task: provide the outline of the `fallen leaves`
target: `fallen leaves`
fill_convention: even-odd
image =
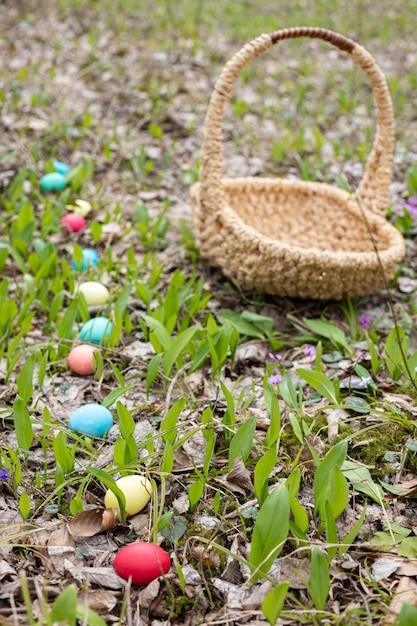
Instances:
[[[80,513],[68,523],[68,530],[73,536],[86,537],[90,537],[113,528],[118,524],[119,520],[118,516],[119,510],[115,508],[106,508],[98,507],[93,509],[87,510]]]

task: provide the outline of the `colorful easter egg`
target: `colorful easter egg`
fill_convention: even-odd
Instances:
[[[168,554],[159,546],[153,543],[141,542],[135,542],[123,547],[117,554],[114,561],[114,569],[118,575],[127,580],[131,577],[133,585],[147,585],[153,580],[164,574],[168,573],[170,566],[170,559]]]
[[[86,248],[82,250],[82,256],[81,269],[74,260],[72,264],[73,269],[80,269],[85,270],[98,264],[99,260],[99,256],[95,250],[90,248]]]
[[[84,297],[88,306],[92,306],[105,304],[109,300],[110,296],[109,291],[102,283],[94,281],[86,281],[88,282],[81,283],[78,289],[78,292],[83,294]]]
[[[126,502],[125,507],[125,512],[128,517],[136,514],[144,508],[148,502],[152,494],[152,484],[147,478],[141,475],[130,475],[128,476],[124,476],[116,480],[117,487],[121,490],[125,497]],[[119,508],[118,500],[115,494],[110,489],[105,493],[104,503],[107,508]]]
[[[80,231],[84,229],[86,225],[86,221],[84,217],[76,213],[69,213],[61,219],[61,229],[64,233],[69,234],[74,233]]]
[[[80,344],[71,350],[68,356],[67,362],[69,367],[73,372],[82,376],[93,374],[95,370],[94,363],[94,353],[97,348],[90,344]]]
[[[40,186],[43,191],[53,191],[55,190],[60,191],[66,186],[67,182],[64,176],[57,172],[53,172],[45,175],[40,179]]]
[[[113,324],[108,318],[99,316],[91,319],[82,326],[80,333],[80,341],[91,343],[97,345],[106,343],[111,334]]]
[[[91,404],[86,404],[77,409],[71,416],[69,422],[69,427],[78,432],[94,437],[104,437],[113,424],[113,418],[111,412],[105,407],[99,404],[89,403]]]
[[[54,161],[53,161],[52,165],[56,172],[60,174],[64,175],[70,170],[70,166],[63,162],[56,160]]]

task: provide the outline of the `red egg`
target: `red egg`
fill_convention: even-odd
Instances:
[[[70,369],[75,373],[81,375],[89,375],[94,373],[94,353],[97,347],[89,344],[80,344],[71,350],[68,356],[67,362]]]
[[[155,544],[144,542],[136,542],[123,547],[117,554],[114,561],[114,568],[118,575],[127,580],[131,577],[133,584],[140,585],[147,585],[153,580],[168,572],[170,567],[170,559],[168,555],[162,548]]]
[[[74,233],[80,231],[85,228],[86,224],[86,220],[83,216],[76,213],[69,213],[61,219],[61,229],[64,233],[69,234]]]

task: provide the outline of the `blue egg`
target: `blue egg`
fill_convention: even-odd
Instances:
[[[110,337],[112,329],[112,322],[108,318],[99,316],[100,317],[93,318],[83,325],[80,332],[80,341],[90,343],[97,345],[106,343],[107,339]]]
[[[78,432],[94,437],[104,437],[113,424],[113,418],[111,412],[106,408],[99,404],[90,403],[78,408],[71,416],[69,422],[69,427]]]
[[[99,260],[99,256],[95,250],[90,248],[86,248],[82,250],[82,257],[81,270],[85,270],[98,264]],[[73,269],[80,269],[76,262],[73,260],[72,265]]]
[[[53,168],[60,174],[64,175],[70,170],[70,166],[63,162],[56,160],[52,163]]]
[[[40,179],[40,185],[42,190],[45,191],[62,190],[66,186],[67,182],[64,176],[57,172],[53,172],[45,175]]]

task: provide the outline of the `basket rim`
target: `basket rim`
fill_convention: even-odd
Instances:
[[[242,246],[247,242],[260,242],[263,248],[267,247],[270,252],[279,250],[283,255],[298,255],[299,258],[308,257],[313,264],[325,260],[331,267],[338,267],[350,261],[349,265],[354,265],[354,261],[359,259],[368,263],[370,267],[375,268],[379,265],[378,256],[382,262],[392,263],[393,257],[399,261],[404,257],[405,249],[405,241],[398,229],[385,218],[377,213],[366,211],[366,220],[371,228],[376,225],[382,234],[388,235],[388,246],[378,250],[378,255],[374,251],[363,252],[358,250],[348,251],[338,251],[314,247],[308,248],[294,244],[285,243],[264,234],[243,220],[237,212],[233,209],[225,198],[222,210],[211,216],[213,220],[218,220],[235,232],[238,230]],[[326,191],[326,195],[332,195],[334,199],[345,203],[344,211],[362,217],[360,210],[356,205],[354,195],[338,187],[326,183],[275,178],[246,177],[242,178],[222,178],[222,186],[225,192],[241,185],[264,184],[267,188],[292,187],[298,190],[303,187],[309,190],[313,188],[317,196],[317,190],[321,188]],[[195,204],[200,206],[200,196],[201,182],[195,182],[191,188],[191,195]]]

